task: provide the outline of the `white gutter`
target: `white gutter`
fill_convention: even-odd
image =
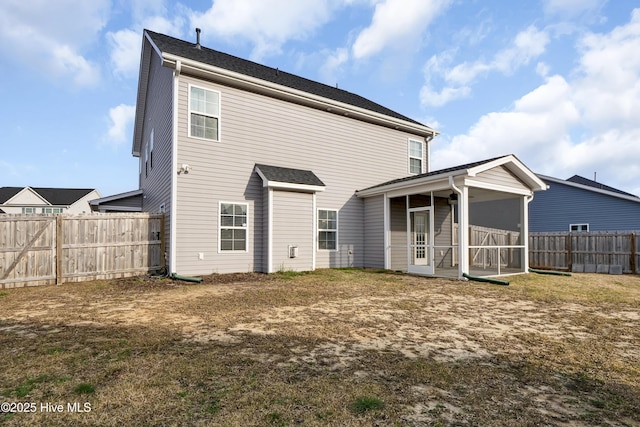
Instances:
[[[383,126],[427,137],[433,138],[438,132],[424,125],[409,122],[348,104],[326,98],[306,92],[231,71],[218,67],[165,52],[162,57],[165,67],[180,62],[184,72],[187,68],[195,74],[205,74],[209,77],[215,76],[219,81],[236,86],[247,87],[259,93],[267,93],[278,98],[332,112],[379,124]]]

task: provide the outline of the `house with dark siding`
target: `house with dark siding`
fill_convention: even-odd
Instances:
[[[634,195],[577,175],[565,180],[542,175],[538,176],[549,186],[548,191],[537,193],[529,206],[529,230],[533,232],[598,231],[619,231],[640,230],[640,198]]]
[[[509,214],[515,222],[527,224],[528,203],[535,191],[544,190],[547,186],[515,156],[507,155],[436,171],[429,170],[430,143],[438,131],[359,95],[201,46],[198,33],[195,43],[144,30],[143,37],[132,154],[139,158],[139,185],[137,190],[94,201],[92,207],[98,211],[140,211],[165,213],[167,272],[194,275],[253,271],[268,272],[340,267],[386,268],[418,274],[460,277],[475,267],[469,242],[470,210],[473,202],[512,198],[517,206]],[[499,260],[477,274],[492,275],[527,271],[527,230],[524,226],[517,241],[505,246],[488,248]]]

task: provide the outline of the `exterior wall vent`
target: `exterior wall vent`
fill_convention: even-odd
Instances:
[[[288,247],[289,251],[289,258],[297,258],[298,256],[298,246],[289,245]]]

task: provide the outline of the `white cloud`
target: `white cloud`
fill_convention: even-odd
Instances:
[[[322,52],[326,55],[324,64],[320,68],[319,72],[325,82],[332,82],[337,80],[337,77],[343,66],[349,59],[349,51],[345,48],[338,48],[333,51]]]
[[[579,41],[579,65],[569,74],[570,80],[558,75],[548,77],[544,84],[515,101],[510,111],[486,113],[465,134],[452,136],[446,145],[434,144],[433,163],[435,169],[510,153],[515,154],[536,172],[561,178],[567,178],[575,174],[589,177],[597,170],[600,182],[640,195],[640,185],[638,179],[640,175],[640,94],[640,60],[633,52],[640,44],[640,9],[634,11],[629,23],[618,27],[606,34],[588,34]]]
[[[205,13],[191,12],[191,27],[202,27],[202,41],[212,40],[216,37],[222,37],[229,40],[238,40],[251,42],[255,46],[250,57],[254,60],[259,60],[266,56],[279,53],[282,45],[287,41],[293,39],[303,39],[330,20],[332,11],[343,3],[329,0],[263,0],[258,2],[250,0],[216,0],[211,7]]]
[[[583,12],[596,10],[603,6],[606,2],[606,0],[543,0],[543,8],[546,14],[557,14],[567,16],[574,16],[583,13]]]
[[[88,2],[81,0],[61,0],[54,2],[43,0],[24,1],[14,0],[0,1],[0,53],[6,56],[15,58],[24,65],[43,72],[48,76],[64,78],[70,77],[76,85],[91,85],[99,81],[99,66],[83,56],[82,51],[96,41],[97,36],[108,20],[110,4],[109,0],[99,0]]]
[[[447,71],[444,76],[446,81],[450,84],[467,85],[473,82],[479,75],[494,71],[498,71],[504,74],[510,74],[516,69],[527,64],[533,59],[539,56],[544,52],[549,40],[548,34],[544,31],[540,31],[535,26],[531,26],[519,33],[518,33],[512,45],[496,53],[491,61],[487,62],[479,61],[472,63],[462,63]]]
[[[544,31],[538,30],[534,25],[517,34],[511,46],[505,48],[497,52],[490,61],[464,62],[453,67],[449,67],[456,53],[453,49],[431,57],[425,65],[425,82],[420,92],[421,105],[425,107],[441,106],[454,100],[467,97],[471,92],[471,85],[477,80],[478,76],[496,71],[505,74],[511,74],[517,69],[528,64],[535,58],[544,53],[549,40],[548,34]],[[435,88],[433,80],[443,80],[443,87],[439,90]]]
[[[131,134],[131,129],[135,116],[135,106],[129,105],[121,104],[115,107],[114,107],[109,110],[110,127],[105,138],[105,143],[116,146],[126,142]]]
[[[403,47],[408,42],[415,42],[435,18],[449,6],[451,0],[384,0],[376,5],[371,25],[360,32],[352,47],[353,56],[357,59],[361,59],[374,55],[387,48],[396,48]]]
[[[125,77],[136,77],[138,71],[140,59],[140,52],[142,41],[141,32],[125,29],[115,32],[109,32],[106,36],[111,48],[111,60],[115,74]]]

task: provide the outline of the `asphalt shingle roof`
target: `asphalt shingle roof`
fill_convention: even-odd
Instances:
[[[587,186],[616,193],[626,195],[626,196],[637,197],[637,196],[617,189],[603,184],[596,181],[591,180],[578,175],[575,175],[567,179],[567,181]]]
[[[423,178],[433,176],[444,174],[449,174],[453,172],[459,171],[471,168],[496,160],[504,156],[497,157],[470,163],[453,167],[438,170],[426,173],[415,175],[405,177],[389,181],[370,187],[366,188],[360,191],[381,187],[388,185],[397,183],[406,182]]]
[[[79,189],[57,188],[29,187],[46,200],[52,205],[57,206],[66,206],[72,204],[92,191],[94,189]],[[13,197],[25,187],[0,187],[0,203],[4,203]]]
[[[256,164],[256,166],[268,181],[307,185],[322,186],[326,186],[312,171],[280,167],[266,165],[260,164]]]
[[[164,52],[218,67],[262,80],[281,85],[378,113],[424,126],[423,124],[356,94],[311,80],[274,68],[263,65],[202,46],[199,50],[195,44],[148,30],[145,30],[157,48]]]

